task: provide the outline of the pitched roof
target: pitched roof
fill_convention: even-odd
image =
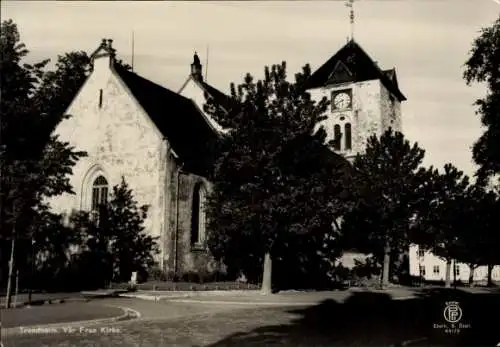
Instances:
[[[160,131],[170,143],[174,151],[184,163],[184,167],[190,172],[204,174],[211,164],[209,151],[212,141],[216,140],[217,136],[198,109],[192,101],[172,91],[123,68],[122,66],[115,64],[114,69]]]
[[[351,40],[314,72],[311,76],[307,84],[307,88],[313,88],[322,87],[330,84],[346,82],[356,82],[379,79],[384,86],[397,98],[401,101],[407,100],[399,89],[396,77],[395,69],[382,71],[378,66],[362,48],[353,40]]]
[[[214,102],[219,105],[223,107],[226,112],[231,112],[237,105],[235,101],[229,96],[214,87],[203,81],[197,82],[201,87],[204,91],[206,95],[204,96],[207,98],[213,98]]]
[[[184,83],[178,92],[181,93],[188,83],[192,80],[204,93],[205,100],[206,99],[212,98],[216,104],[221,106],[226,112],[230,112],[234,110],[238,104],[232,98],[211,85],[204,81],[196,78],[191,74]]]

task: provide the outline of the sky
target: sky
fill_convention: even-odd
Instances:
[[[130,64],[132,53],[132,31],[134,35],[134,71],[143,76],[174,91],[178,91],[188,76],[194,51],[198,52],[210,83],[228,94],[230,82],[240,83],[247,72],[258,78],[263,77],[264,66],[286,61],[290,77],[308,62],[314,71],[345,44],[350,33],[349,10],[343,1],[311,1],[243,1],[239,2],[149,1],[67,1],[1,1],[2,21],[11,17],[18,26],[22,40],[30,51],[29,60],[56,59],[58,54],[78,50],[93,53],[103,37],[113,39],[118,56]],[[451,163],[471,176],[476,168],[472,160],[471,147],[483,130],[472,102],[486,94],[484,86],[467,86],[462,77],[465,62],[480,29],[491,25],[500,13],[500,0],[360,0],[355,2],[354,38],[383,69],[396,68],[400,88],[408,100],[403,103],[403,131],[406,137],[426,150],[425,164],[442,168],[445,163]]]

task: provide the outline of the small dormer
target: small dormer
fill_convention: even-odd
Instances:
[[[202,65],[198,56],[196,52],[195,51],[193,59],[193,63],[191,65],[191,76],[196,80],[200,82],[204,81],[203,80],[202,69]]]
[[[108,69],[112,66],[116,55],[116,50],[112,46],[113,40],[109,39],[103,38],[98,48],[94,51],[90,57],[91,59],[91,66],[93,71],[104,67]]]

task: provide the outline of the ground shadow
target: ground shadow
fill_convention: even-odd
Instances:
[[[342,303],[331,300],[327,300],[318,305],[303,309],[281,308],[282,312],[297,314],[297,318],[286,324],[264,325],[252,330],[231,335],[209,346],[211,347],[234,346],[341,346],[386,346],[397,345],[404,341],[416,340],[412,346],[495,346],[500,340],[500,297],[499,293],[472,294],[456,289],[449,290],[432,288],[428,290],[421,290],[414,299],[396,300],[384,292],[364,292],[354,293]],[[453,326],[445,320],[443,313],[447,302],[458,302],[462,312],[461,320]]]

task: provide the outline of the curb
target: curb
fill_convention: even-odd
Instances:
[[[133,298],[143,300],[158,302],[173,299],[180,299],[190,297],[190,295],[175,295],[177,296],[171,295],[157,295],[137,294],[138,295],[130,294],[120,294],[119,297],[129,298]]]
[[[120,297],[135,298],[139,299],[152,301],[156,302],[166,300],[187,298],[191,297],[222,296],[228,296],[245,294],[254,295],[260,291],[256,290],[212,290],[210,291],[140,291],[132,293],[118,293],[117,296]]]
[[[277,306],[275,305],[288,306],[301,306],[315,304],[317,303],[315,301],[307,302],[290,302],[283,301],[281,302],[277,301],[273,302],[245,301],[232,301],[224,300],[223,297],[241,293],[238,291],[231,292],[227,291],[207,291],[202,294],[199,292],[169,292],[172,294],[160,293],[156,294],[152,293],[134,293],[118,294],[119,297],[133,298],[157,302],[162,301],[168,301],[188,303],[196,303],[200,304],[207,303],[230,304],[245,305],[270,305]],[[405,295],[407,296],[393,297],[392,300],[405,300],[418,298],[414,295]],[[204,300],[205,297],[221,297],[221,300]],[[254,295],[258,292],[250,293]],[[239,296],[243,298],[245,296]]]
[[[235,305],[258,306],[302,306],[300,307],[306,306],[317,305],[319,302],[260,302],[256,301],[252,302],[244,301],[235,301],[213,300],[201,300],[179,299],[173,299],[168,301],[183,303],[207,304],[228,305]]]
[[[108,324],[141,318],[141,314],[137,311],[130,308],[110,305],[105,306],[120,308],[124,313],[118,316],[107,318],[100,318],[89,320],[43,324],[27,326],[22,326],[6,328],[2,328],[2,336],[16,336],[23,335],[52,334],[65,333],[62,328],[71,328],[102,324]],[[23,331],[26,329],[40,330],[33,333]]]

